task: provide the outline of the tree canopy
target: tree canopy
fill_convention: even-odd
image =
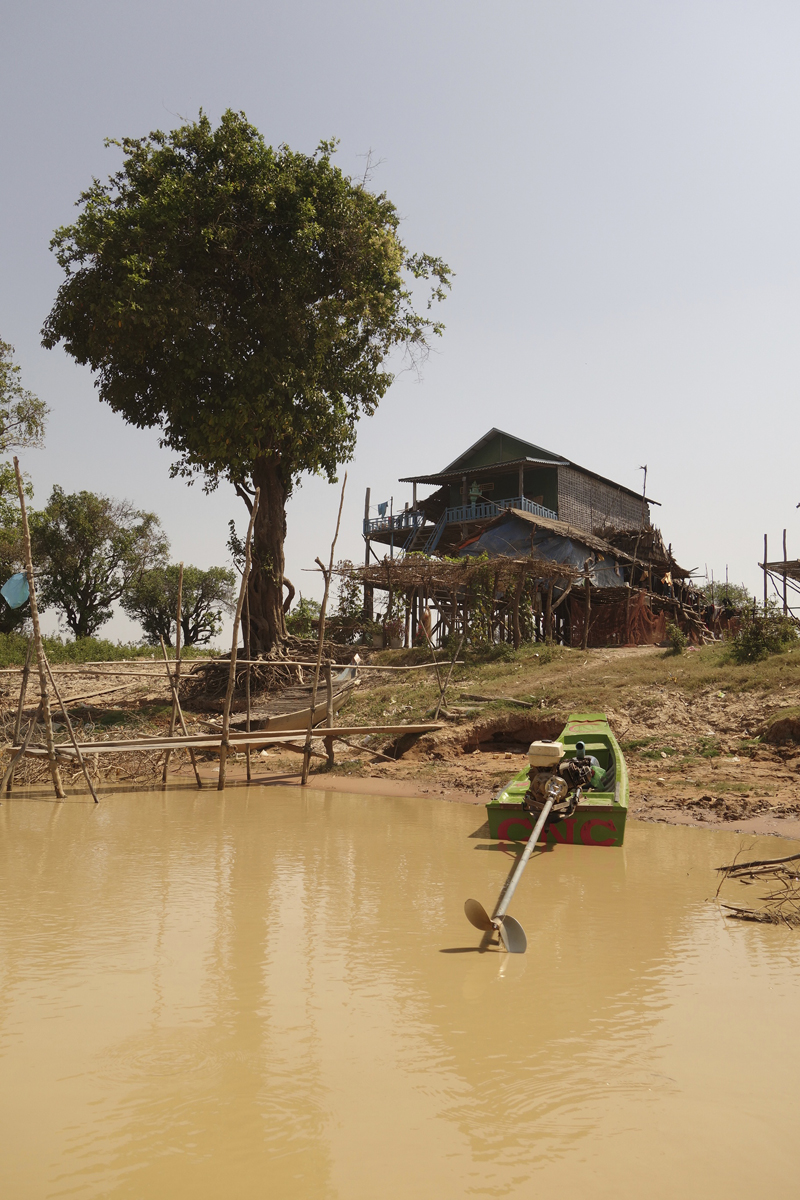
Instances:
[[[168,543],[156,514],[138,511],[128,503],[85,491],[69,495],[56,485],[45,509],[30,514],[32,547],[37,566],[37,591],[43,605],[58,608],[75,638],[93,636],[112,615],[111,605],[128,590],[147,568],[167,556]]]
[[[204,570],[190,565],[184,567],[181,603],[182,614],[181,625],[182,642],[184,646],[205,645],[221,631],[223,611],[232,612],[235,608],[234,590],[235,576],[234,571],[221,567],[214,567]],[[169,647],[174,644],[180,567],[177,563],[150,568],[134,581],[122,598],[122,607],[128,615],[140,623],[149,642],[157,646],[161,636]]]
[[[254,534],[254,568],[250,588],[251,638],[254,650],[267,649],[285,633],[282,597],[286,500],[302,472],[317,472],[334,482],[338,465],[352,457],[360,415],[372,414],[393,379],[386,360],[397,346],[418,363],[442,327],[428,312],[450,284],[450,270],[438,257],[410,253],[398,237],[399,215],[387,197],[352,179],[331,163],[334,142],[323,142],[312,155],[269,146],[242,113],[226,111],[216,129],[205,115],[173,131],[113,143],[124,152],[123,166],[105,182],[96,181],[81,196],[78,220],[56,232],[52,244],[65,276],[42,333],[45,347],[62,342],[69,353],[96,372],[100,397],[136,427],[159,427],[163,444],[175,452],[174,473],[203,476],[208,489],[227,479],[250,507],[255,487],[261,488],[261,503]],[[412,292],[429,280],[428,308],[418,314]]]

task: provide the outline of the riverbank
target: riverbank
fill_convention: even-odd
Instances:
[[[317,789],[389,795],[416,795],[481,806],[524,766],[527,746],[536,737],[557,737],[571,711],[606,712],[626,756],[631,780],[631,815],[641,820],[734,828],[747,832],[800,836],[800,653],[789,651],[754,664],[738,665],[728,660],[724,647],[708,647],[674,656],[657,647],[606,649],[583,651],[538,645],[515,652],[503,646],[465,655],[466,662],[454,668],[441,714],[445,727],[420,739],[364,736],[358,748],[337,744],[334,768],[315,757],[310,782]],[[70,677],[70,692],[97,695],[73,716],[80,737],[129,736],[167,732],[170,707],[163,682],[137,676],[121,686],[100,667],[91,675]],[[432,719],[440,696],[434,672],[369,672],[338,714],[339,725],[400,724]],[[97,765],[100,788],[149,787],[161,780],[161,755],[102,756]],[[272,748],[253,757],[254,779],[258,784],[298,784],[300,755]],[[371,663],[395,666],[430,659],[427,651],[397,651],[372,656]],[[19,783],[36,785],[46,778],[46,764],[28,759],[18,773]],[[184,755],[174,754],[170,779],[179,785],[189,769]],[[185,710],[190,733],[205,729],[209,714]],[[242,754],[228,760],[231,783],[244,776]],[[6,685],[7,727],[13,719],[14,682]],[[200,769],[210,782],[216,775],[216,760],[207,758]],[[83,786],[76,771],[71,786]]]

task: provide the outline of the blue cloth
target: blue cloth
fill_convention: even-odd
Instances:
[[[0,590],[0,593],[12,609],[18,609],[27,602],[30,595],[28,582],[26,573],[20,572],[11,576]]]
[[[590,562],[591,585],[599,587],[619,587],[624,585],[624,573],[619,563],[610,557],[606,558],[580,541],[579,536],[574,538],[567,537],[541,527],[534,528],[530,523],[509,513],[492,527],[485,530],[482,535],[459,552],[460,556],[479,556],[485,552],[491,558],[500,556],[523,557],[533,554],[547,560],[568,565],[582,572],[588,558]]]
[[[389,502],[378,503],[377,507],[378,513],[381,518],[385,517],[389,504]]]

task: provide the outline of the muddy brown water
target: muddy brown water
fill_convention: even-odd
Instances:
[[[717,867],[745,844],[759,857],[798,849],[787,841],[632,822],[621,850],[561,846],[534,858],[510,908],[530,938],[526,956],[475,952],[480,936],[462,916],[465,897],[492,903],[514,859],[477,830],[480,810],[437,801],[255,788],[198,794],[188,790],[109,796],[100,805],[19,798],[0,807],[0,1195],[16,1200],[58,1197],[326,1200],[456,1200],[461,1197],[664,1198],[795,1197],[800,1163],[798,1129],[800,934],[784,929],[723,921],[713,902]]]

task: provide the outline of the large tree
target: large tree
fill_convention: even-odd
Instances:
[[[58,609],[75,638],[93,636],[112,615],[112,605],[132,587],[144,571],[167,555],[168,543],[156,514],[137,511],[132,505],[89,492],[67,494],[56,485],[45,509],[31,514],[31,539],[38,574],[37,591],[44,604]]]
[[[231,612],[235,610],[234,571],[221,567],[214,567],[204,570],[190,565],[184,567],[181,598],[181,620],[182,642],[184,646],[205,645],[222,630],[222,611]],[[157,646],[162,636],[167,646],[172,646],[177,620],[177,605],[180,568],[176,563],[151,568],[142,573],[122,598],[122,606],[128,615],[140,623],[149,642]]]
[[[226,478],[250,509],[256,486],[262,496],[254,532],[254,566],[250,587],[251,644],[254,651],[268,651],[286,634],[282,597],[287,498],[302,472],[315,472],[335,482],[338,465],[352,457],[359,416],[372,413],[393,379],[386,360],[398,346],[418,362],[442,327],[427,314],[434,300],[443,299],[451,272],[439,258],[410,254],[398,236],[399,218],[393,203],[332,165],[333,143],[324,143],[311,155],[269,146],[243,115],[227,111],[216,129],[205,116],[170,133],[119,142],[125,160],[108,182],[96,181],[81,197],[77,222],[56,232],[52,245],[66,274],[42,334],[45,347],[62,342],[75,359],[94,368],[101,398],[136,427],[159,427],[163,444],[177,453],[172,472],[186,476],[201,473],[209,490]],[[425,314],[417,313],[411,291],[422,279],[431,281]]]

